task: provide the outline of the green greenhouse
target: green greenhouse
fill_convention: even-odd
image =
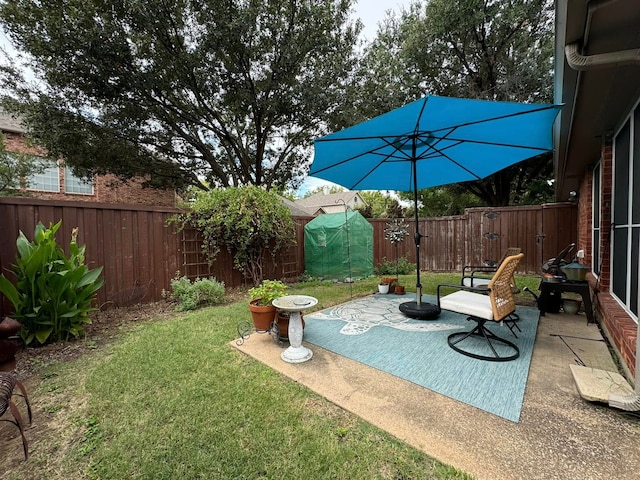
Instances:
[[[356,279],[368,277],[373,275],[373,227],[359,212],[350,211],[343,213],[321,214],[305,226],[304,244],[306,274],[316,278],[344,281],[349,278]]]

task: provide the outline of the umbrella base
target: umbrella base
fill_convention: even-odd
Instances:
[[[406,302],[399,305],[399,309],[402,313],[411,318],[421,320],[433,320],[439,317],[440,311],[437,305],[424,302],[421,302],[419,306],[415,300],[410,302]]]

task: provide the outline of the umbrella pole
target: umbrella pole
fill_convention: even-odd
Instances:
[[[422,292],[422,288],[420,276],[420,247],[421,235],[419,231],[418,203],[417,196],[417,186],[416,173],[415,162],[414,165],[414,189],[415,231],[414,238],[416,249],[416,279],[417,277],[416,285],[416,304],[419,309],[421,304]]]
[[[428,303],[422,303],[422,287],[420,277],[420,241],[422,236],[419,230],[418,202],[417,189],[417,170],[415,150],[415,141],[414,139],[413,156],[413,181],[415,217],[415,233],[414,237],[416,248],[416,302],[407,302],[400,304],[399,308],[401,312],[411,318],[415,318],[423,320],[431,320],[439,317],[440,309],[438,306]]]
[[[422,293],[422,288],[420,276],[420,247],[421,235],[419,231],[418,199],[417,176],[416,144],[414,137],[412,148],[413,185],[414,201],[414,207],[415,229],[414,239],[416,248],[416,305],[419,310],[421,305]]]

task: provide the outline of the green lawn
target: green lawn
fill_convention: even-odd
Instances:
[[[32,457],[1,477],[5,479],[176,479],[464,479],[472,478],[425,455],[231,347],[228,343],[237,337],[237,322],[250,319],[246,297],[236,302],[139,325],[123,333],[113,343],[79,359],[47,366],[30,394],[38,413],[33,423],[47,423],[48,434],[39,439],[36,427],[27,431],[32,447]],[[377,288],[377,277],[347,285],[315,282],[293,286],[289,293],[303,293],[319,298],[318,309],[341,303],[353,296],[365,295]],[[433,293],[438,283],[457,282],[460,275],[429,274],[423,276],[424,293]],[[415,291],[415,275],[400,278],[409,291]],[[537,279],[519,279],[519,285],[537,288]],[[524,301],[531,305],[531,295],[521,294]]]

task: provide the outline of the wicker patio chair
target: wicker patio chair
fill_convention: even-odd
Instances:
[[[491,279],[491,277],[498,269],[507,257],[516,255],[522,252],[520,247],[508,247],[501,260],[494,265],[468,265],[463,267],[461,285],[469,287],[486,287]],[[511,283],[513,292],[517,294],[520,290],[518,288],[514,276]]]
[[[449,335],[448,343],[451,348],[464,355],[482,360],[495,361],[507,361],[516,359],[519,355],[519,348],[513,343],[498,336],[486,327],[486,322],[501,322],[513,324],[518,318],[515,312],[516,306],[511,284],[513,275],[524,254],[520,254],[507,257],[502,263],[488,284],[486,288],[468,287],[461,285],[442,284],[437,286],[437,302],[440,309],[468,315],[467,319],[476,322],[476,326],[469,332],[459,332]],[[441,292],[445,287],[449,289],[458,289],[453,293],[442,296]],[[479,343],[474,337],[480,337]]]

